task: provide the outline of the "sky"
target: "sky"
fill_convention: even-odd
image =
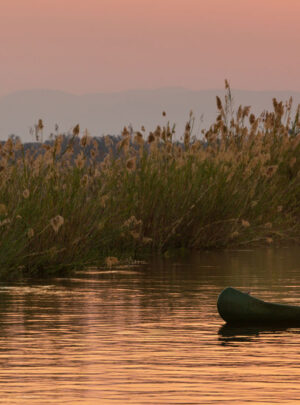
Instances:
[[[183,87],[194,90],[223,88],[226,77],[233,88],[253,90],[300,90],[300,51],[299,0],[5,0],[1,0],[0,27],[0,96],[17,91],[31,89],[49,89],[67,91],[75,94],[120,91],[131,89],[151,89],[170,86]]]

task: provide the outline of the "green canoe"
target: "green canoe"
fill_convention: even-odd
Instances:
[[[229,287],[222,291],[218,298],[217,306],[220,316],[229,324],[287,324],[300,325],[300,307],[295,306],[271,303],[265,302],[250,295],[230,287]]]

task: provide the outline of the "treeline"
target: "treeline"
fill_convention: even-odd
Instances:
[[[72,142],[74,158],[84,150],[87,157],[92,158],[91,153],[92,149],[94,149],[94,143],[98,144],[97,145],[98,152],[97,156],[93,157],[97,162],[101,162],[105,157],[109,151],[109,147],[107,145],[109,144],[112,151],[115,155],[117,151],[117,145],[121,139],[121,135],[115,136],[111,135],[96,137],[91,138],[93,142],[89,142],[89,144],[83,146],[81,141],[81,137],[69,133],[67,134],[60,134],[55,136],[51,136],[50,138],[43,142],[38,140],[34,142],[28,142],[22,143],[24,154],[28,153],[33,156],[36,156],[40,154],[44,154],[47,150],[45,146],[54,147],[56,137],[60,135],[61,141],[61,151],[57,154],[56,158],[59,159],[65,152]],[[10,135],[8,139],[11,139],[14,144],[21,141],[19,137],[14,135]],[[0,145],[3,146],[7,141],[0,141]]]

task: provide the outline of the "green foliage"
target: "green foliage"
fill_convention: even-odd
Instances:
[[[185,252],[189,249],[223,248],[227,246],[300,240],[300,157],[299,108],[295,120],[291,121],[291,103],[285,106],[274,99],[274,111],[255,118],[248,107],[242,108],[233,117],[232,100],[227,94],[224,108],[219,98],[217,103],[220,115],[200,141],[192,138],[190,121],[187,125],[182,144],[172,140],[174,132],[169,125],[157,129],[146,138],[140,133],[129,132],[125,127],[116,150],[111,147],[112,138],[106,137],[107,156],[99,160],[99,144],[86,133],[78,142],[78,125],[67,145],[63,136],[57,136],[55,140],[26,151],[18,139],[10,139],[1,147],[0,178],[0,277],[7,278],[22,275],[45,275],[59,273],[80,266],[97,265],[105,261],[108,265],[116,262],[115,257],[119,259],[142,257],[152,253]],[[75,139],[82,147],[74,149]]]

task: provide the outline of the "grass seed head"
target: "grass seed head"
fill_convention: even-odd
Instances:
[[[148,137],[148,143],[150,144],[155,141],[155,137],[153,133],[151,131]]]
[[[243,220],[242,218],[241,223],[244,228],[246,228],[250,227],[250,225],[249,221],[245,220]]]
[[[235,231],[231,233],[230,236],[231,239],[237,238],[239,236],[239,232],[237,231]]]
[[[120,151],[124,151],[125,155],[128,152],[130,144],[130,137],[128,136],[124,137],[120,140],[122,141],[118,142],[117,146]]]
[[[268,166],[265,170],[265,176],[268,177],[272,177],[276,172],[278,168],[278,166],[276,165],[272,165]]]
[[[80,132],[80,127],[78,123],[73,129],[73,134],[74,136],[78,136]]]
[[[83,168],[85,165],[85,157],[83,153],[81,151],[77,156],[75,160],[75,163],[78,169],[83,169]]]
[[[34,237],[34,232],[33,228],[29,228],[27,232],[27,236],[30,240],[31,239]]]
[[[29,198],[30,194],[29,190],[27,189],[26,188],[23,192],[23,196],[25,199]]]
[[[122,135],[122,136],[126,137],[130,135],[130,133],[127,127],[126,126],[123,128]]]
[[[128,159],[126,163],[126,169],[131,172],[134,171],[135,171],[136,167],[136,158],[134,157],[129,159]]]
[[[153,241],[153,239],[148,237],[144,237],[142,238],[142,242],[144,245],[148,245],[152,243]]]
[[[91,141],[91,138],[87,129],[84,132],[84,134],[80,140],[80,145],[83,147],[90,145]]]
[[[134,141],[137,145],[142,146],[144,144],[143,135],[142,136],[141,132],[136,132],[134,139]]]
[[[218,96],[216,96],[217,108],[220,110],[224,109],[223,108],[221,100]]]
[[[56,216],[50,220],[50,224],[52,227],[55,233],[58,233],[59,230],[64,223],[64,218],[62,216],[58,215]]]
[[[44,127],[44,125],[42,119],[40,119],[38,120],[37,129],[40,131],[42,131]]]
[[[254,114],[250,114],[249,121],[252,126],[254,124],[256,119]]]
[[[117,265],[119,262],[118,258],[110,256],[111,257],[106,257],[105,262],[105,263],[108,268],[112,268],[112,267]]]
[[[84,174],[80,180],[80,184],[82,187],[86,187],[87,186],[89,182],[89,178],[87,174]]]
[[[7,225],[11,223],[11,220],[8,218],[3,219],[5,220],[0,221],[0,227]]]

